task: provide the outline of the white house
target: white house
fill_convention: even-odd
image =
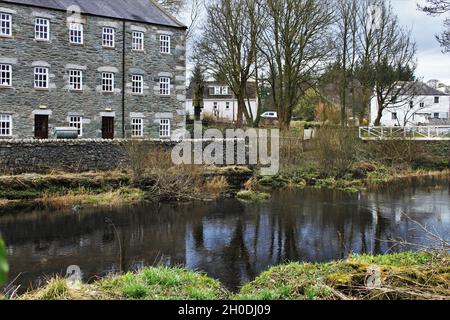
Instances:
[[[213,117],[220,121],[232,122],[237,121],[238,103],[237,99],[228,86],[216,81],[209,81],[205,83],[204,96],[203,94],[204,102],[204,106],[201,112],[201,116],[202,118],[208,115]],[[255,83],[249,82],[247,85],[247,94],[246,101],[247,109],[252,115],[254,120],[256,118],[258,105]],[[192,83],[187,90],[186,109],[187,114],[192,118],[194,117],[195,113],[192,97]]]
[[[450,123],[449,115],[450,113],[450,95],[440,90],[431,87],[426,84],[419,82],[410,82],[406,85],[402,85],[402,89],[403,93],[394,98],[390,105],[383,111],[381,122],[381,126],[410,126],[433,125],[444,125]],[[374,125],[379,109],[376,97],[371,100],[370,120],[370,124]]]

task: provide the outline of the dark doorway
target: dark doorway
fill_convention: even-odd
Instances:
[[[103,117],[102,120],[102,138],[105,139],[114,139],[114,117]]]
[[[35,128],[34,130],[36,139],[48,139],[48,115],[35,115]]]

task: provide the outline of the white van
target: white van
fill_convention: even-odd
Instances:
[[[261,116],[261,118],[272,119],[278,119],[278,115],[277,112],[271,111],[267,111],[269,112],[264,112]]]

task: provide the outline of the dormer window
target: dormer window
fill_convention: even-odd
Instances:
[[[229,87],[225,86],[216,86],[211,89],[211,94],[218,95],[228,95],[229,93]]]
[[[70,43],[79,45],[83,44],[83,24],[79,23],[71,23],[70,26]]]
[[[216,95],[220,95],[221,93],[221,87],[215,87],[214,90],[214,94]]]

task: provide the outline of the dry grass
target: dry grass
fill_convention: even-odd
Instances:
[[[227,180],[224,176],[219,176],[221,177],[214,177],[210,180],[206,181],[203,188],[207,193],[209,195],[213,198],[217,198],[221,193],[226,191],[229,187]]]
[[[97,194],[85,189],[81,189],[76,191],[70,191],[64,194],[58,195],[46,193],[40,198],[35,201],[41,205],[41,206],[56,209],[61,209],[76,205],[105,206],[115,206],[139,202],[144,199],[144,192],[138,189],[128,188],[120,188],[120,189],[113,191]]]

